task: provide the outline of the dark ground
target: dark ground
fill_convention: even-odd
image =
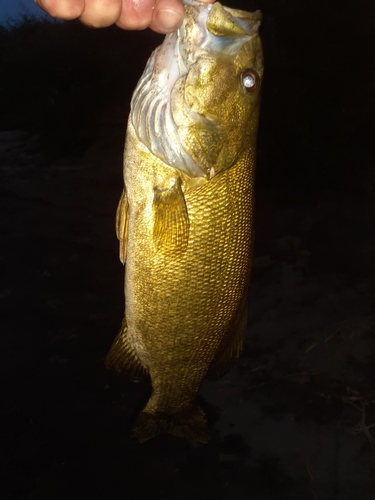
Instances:
[[[103,368],[105,356],[121,322],[123,311],[123,272],[114,231],[114,214],[122,186],[121,158],[127,106],[109,103],[78,125],[66,119],[85,146],[66,155],[45,152],[45,133],[3,129],[0,135],[1,236],[1,335],[0,368],[2,377],[0,417],[1,447],[0,499],[13,500],[107,499],[226,500],[374,500],[375,494],[375,226],[373,134],[373,68],[360,63],[364,54],[351,42],[343,45],[343,31],[354,21],[345,9],[333,32],[341,51],[324,41],[328,53],[293,69],[303,42],[296,47],[297,53],[271,41],[280,31],[282,5],[275,11],[261,4],[266,18],[263,35],[269,61],[261,126],[256,221],[256,247],[249,308],[249,329],[243,354],[235,369],[217,383],[204,382],[200,401],[207,413],[214,437],[207,446],[192,447],[178,438],[162,435],[140,446],[130,435],[130,427],[149,395],[148,381],[137,383],[116,378]],[[340,53],[351,68],[358,62],[355,92],[351,86],[349,99],[334,78],[343,74]],[[94,123],[91,142],[81,140],[89,120]],[[364,19],[358,43],[366,53]],[[321,43],[321,32],[312,45],[309,57]],[[315,79],[321,76],[326,83],[324,89]],[[313,20],[319,15],[311,9]]]

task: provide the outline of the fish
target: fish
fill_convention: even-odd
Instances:
[[[210,438],[206,415],[197,401],[197,395],[204,379],[217,380],[233,367],[241,352],[247,327],[247,299],[250,277],[254,236],[254,194],[256,147],[263,68],[262,46],[258,31],[261,20],[260,10],[252,13],[225,7],[218,2],[211,5],[192,0],[184,0],[185,16],[182,26],[175,32],[166,36],[163,42],[152,54],[133,94],[126,135],[124,158],[124,188],[116,213],[116,228],[120,246],[120,259],[125,266],[125,313],[121,328],[106,357],[106,367],[119,374],[134,378],[149,375],[152,386],[150,399],[135,421],[132,435],[142,443],[160,433],[167,433],[184,438],[191,442],[206,443]]]

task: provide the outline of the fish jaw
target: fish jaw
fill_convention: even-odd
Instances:
[[[154,51],[132,97],[130,118],[139,140],[157,157],[166,164],[193,178],[202,177],[209,179],[218,173],[231,167],[246,144],[239,143],[238,139],[246,135],[245,129],[248,124],[244,118],[250,115],[247,108],[259,106],[259,90],[255,96],[246,96],[240,82],[241,71],[249,65],[253,66],[260,84],[263,72],[262,49],[257,31],[261,20],[260,12],[251,13],[222,7],[220,3],[208,4],[192,1],[185,1],[186,17],[178,31],[166,36],[163,44]],[[204,155],[204,149],[221,150],[221,144],[232,142],[237,153],[232,153],[225,158],[220,154]],[[196,148],[187,142],[187,136],[197,135],[193,143],[202,144],[199,155],[195,154]],[[223,114],[223,108],[229,112]],[[252,57],[245,59],[251,53]]]

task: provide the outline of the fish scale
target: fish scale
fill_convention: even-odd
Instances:
[[[246,329],[247,293],[250,277],[253,240],[253,217],[256,137],[259,108],[259,90],[263,67],[262,52],[257,30],[261,13],[248,13],[225,8],[218,3],[213,6],[192,1],[186,2],[186,17],[178,36],[168,35],[165,42],[173,51],[160,48],[154,53],[134,94],[134,114],[129,116],[124,161],[124,190],[117,215],[117,227],[120,240],[120,255],[125,264],[125,313],[123,325],[105,361],[108,367],[120,373],[132,376],[148,372],[152,385],[152,395],[135,423],[133,434],[142,442],[161,432],[166,432],[205,443],[209,436],[205,416],[195,399],[204,377],[218,378],[233,365],[241,350]],[[175,67],[173,73],[177,80],[168,84],[175,93],[171,104],[168,93],[149,95],[147,84],[159,76],[153,73],[153,63],[161,75],[162,58],[172,53],[187,54],[185,64],[180,64],[188,73],[179,74]],[[258,86],[253,93],[241,86],[244,71],[252,71]],[[155,108],[168,110],[163,136],[151,136],[160,133],[164,117],[158,112],[158,127],[144,121],[155,119]],[[170,162],[167,156],[175,143],[178,151],[184,151],[180,165],[175,164],[176,155],[172,150]],[[195,36],[205,40],[204,49],[194,46]],[[169,132],[173,142],[160,148],[156,141],[167,141]],[[215,38],[233,36],[233,48],[230,38],[219,44]],[[232,52],[230,57],[217,51],[220,46]],[[211,148],[220,143],[220,153]],[[165,61],[170,67],[175,62]]]

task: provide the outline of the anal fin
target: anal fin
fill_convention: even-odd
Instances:
[[[126,260],[127,246],[128,222],[128,212],[129,206],[127,196],[125,190],[123,190],[117,209],[116,216],[116,233],[119,240],[120,245],[119,252],[120,261],[124,264]]]
[[[189,219],[184,196],[181,186],[181,181],[178,177],[170,188],[164,189],[155,188],[154,192],[153,207],[153,241],[157,251],[174,255],[184,252],[187,248],[189,236]]]
[[[118,374],[127,376],[130,378],[139,378],[145,375],[147,371],[140,361],[138,356],[134,349],[131,345],[128,338],[128,330],[125,318],[123,320],[122,326],[113,343],[106,357],[105,363],[105,367]]]

